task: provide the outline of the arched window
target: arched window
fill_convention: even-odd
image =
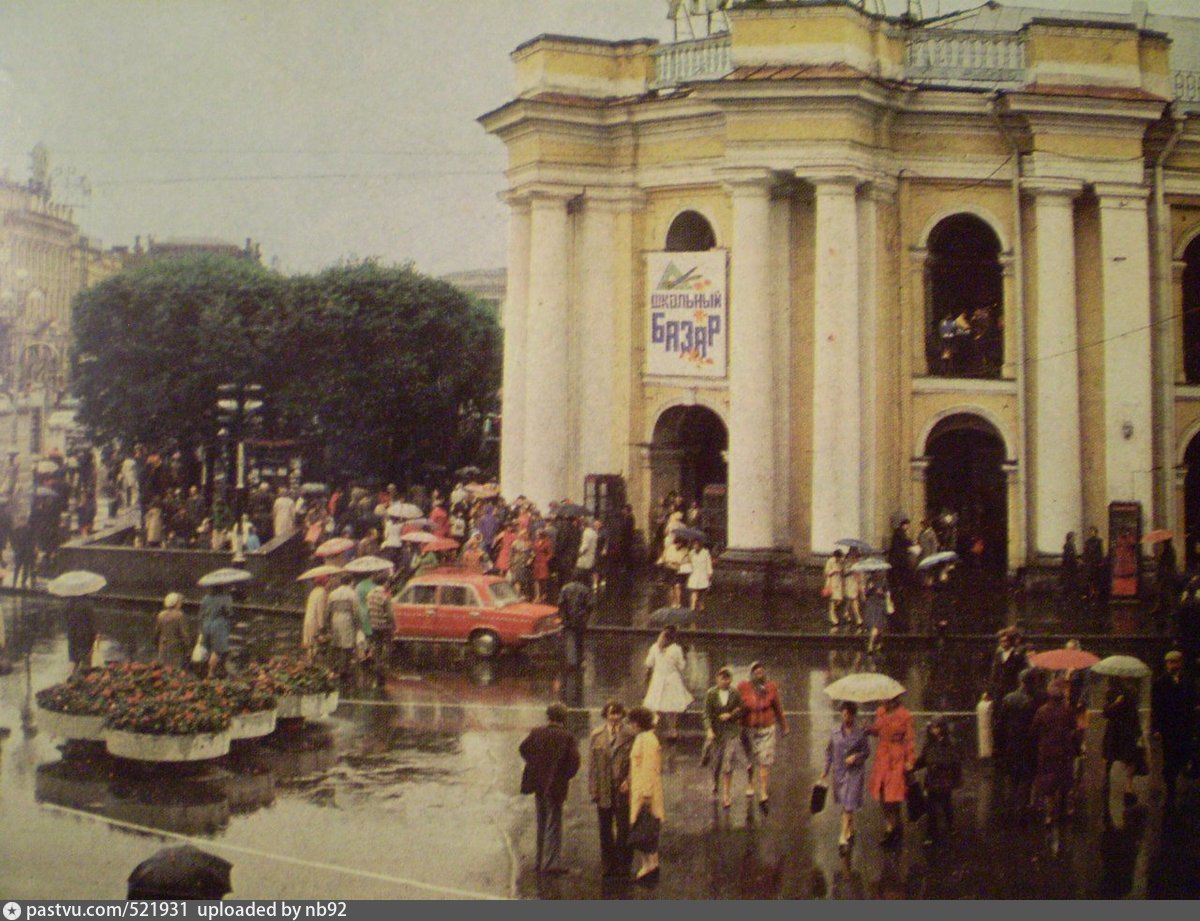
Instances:
[[[938,376],[999,378],[1003,359],[1003,278],[999,259],[1000,242],[991,228],[981,219],[969,214],[958,214],[946,218],[936,225],[929,237],[926,271],[927,321],[927,356],[930,373]]]
[[[699,213],[690,210],[680,213],[673,221],[667,233],[665,250],[671,252],[693,252],[710,250],[716,247],[716,239],[712,228],[708,221]]]
[[[1182,275],[1183,297],[1183,308],[1182,325],[1184,364],[1187,383],[1200,383],[1200,235],[1187,246],[1184,256],[1185,267]]]

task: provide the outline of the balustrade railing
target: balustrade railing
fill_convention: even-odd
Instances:
[[[1025,82],[1025,45],[1019,33],[983,32],[943,29],[926,31],[912,37],[907,46],[904,77],[912,82],[936,82],[996,85],[1009,83],[1018,84]]]
[[[655,74],[654,87],[672,86],[686,81],[721,78],[732,71],[731,40],[729,33],[720,33],[708,37],[683,41],[661,46],[652,52],[655,63]]]

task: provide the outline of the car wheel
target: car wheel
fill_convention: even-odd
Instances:
[[[482,658],[489,658],[498,654],[501,644],[499,636],[492,631],[482,630],[472,634],[469,640],[469,646],[473,654]]]

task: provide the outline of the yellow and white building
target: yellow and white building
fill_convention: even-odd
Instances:
[[[840,537],[884,540],[892,515],[957,511],[1008,570],[1057,555],[1067,532],[1105,526],[1109,502],[1140,502],[1144,526],[1200,533],[1200,19],[1137,14],[1094,16],[998,5],[927,23],[876,15],[844,1],[731,3],[708,36],[665,43],[541,35],[515,49],[516,96],[480,122],[507,145],[510,224],[503,403],[502,489],[539,501],[579,493],[586,474],[622,474],[639,519],[671,488],[693,499],[706,483],[728,484],[728,548],[741,558],[826,555]]]

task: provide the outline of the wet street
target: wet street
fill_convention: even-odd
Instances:
[[[233,898],[948,898],[1197,897],[1200,889],[1200,788],[1185,781],[1179,812],[1164,822],[1155,778],[1138,779],[1139,804],[1126,808],[1118,791],[1104,796],[1098,753],[1102,718],[1091,720],[1085,800],[1059,833],[1016,821],[993,782],[989,763],[976,760],[974,705],[986,679],[990,639],[898,644],[870,660],[853,644],[683,636],[690,686],[699,695],[722,663],[741,674],[757,658],[779,684],[792,732],[781,741],[768,815],[739,796],[729,812],[713,806],[708,771],[699,765],[701,730],[695,704],[682,723],[683,738],[664,747],[666,807],[661,880],[655,888],[601,885],[595,811],[587,798],[586,765],[573,784],[565,813],[565,857],[578,873],[541,884],[531,869],[535,842],[532,798],[518,794],[521,765],[516,746],[553,699],[572,706],[570,726],[583,741],[606,698],[640,703],[648,635],[598,634],[590,637],[582,670],[566,669],[555,649],[479,663],[450,650],[408,649],[398,656],[385,691],[347,689],[334,716],[254,742],[237,743],[231,756],[202,766],[170,770],[140,768],[87,748],[65,747],[37,725],[32,695],[68,674],[65,644],[56,608],[45,600],[4,598],[11,675],[0,677],[0,895],[12,898],[121,898],[130,869],[165,844],[188,839],[233,861]],[[837,856],[837,807],[811,817],[807,804],[835,715],[821,688],[843,674],[873,667],[905,683],[921,736],[932,713],[947,713],[967,760],[966,782],[955,798],[956,824],[951,840],[937,849],[923,846],[923,826],[908,826],[902,848],[887,852],[878,845],[883,823],[877,805],[867,802],[852,855]],[[112,609],[99,617],[109,659],[148,655],[151,613]],[[240,630],[244,655],[258,655],[294,643],[295,621],[262,619]]]

